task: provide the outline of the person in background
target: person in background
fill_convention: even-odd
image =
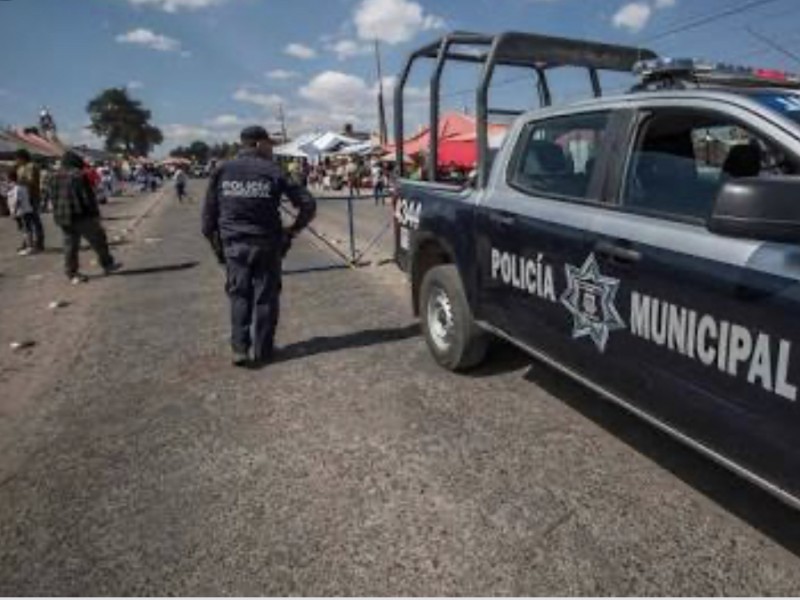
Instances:
[[[371,176],[373,188],[373,196],[376,207],[380,203],[385,206],[385,193],[386,181],[383,168],[380,162],[376,161],[372,163],[371,172]]]
[[[111,198],[114,194],[114,175],[110,165],[104,164],[100,170],[101,176],[101,183],[104,189],[105,194],[106,198]]]
[[[345,171],[349,194],[352,199],[361,195],[361,168],[356,159],[351,157],[348,162]]]
[[[50,200],[50,189],[51,171],[48,167],[47,169],[41,169],[40,182],[41,199],[40,212],[43,213],[49,212],[51,203]]]
[[[105,196],[101,194],[101,187],[102,179],[97,169],[85,161],[84,160],[82,170],[92,188],[92,189],[99,204],[105,204],[106,200]]]
[[[39,166],[34,163],[30,154],[27,150],[21,149],[16,152],[16,173],[18,178],[19,184],[26,187],[32,209],[30,219],[33,230],[33,252],[44,251],[45,240],[44,229],[39,212],[41,200],[41,190],[40,186],[41,176],[41,172]]]
[[[64,249],[65,273],[73,284],[79,284],[88,281],[87,277],[79,271],[79,253],[81,238],[85,239],[96,253],[101,267],[106,275],[116,272],[121,266],[110,253],[106,234],[100,222],[100,212],[94,188],[89,179],[83,159],[76,153],[69,151],[63,156],[61,168],[53,175],[51,186],[51,196],[53,203],[53,215],[55,223],[61,228],[64,236]]]
[[[28,255],[33,253],[35,245],[34,229],[32,217],[33,213],[33,209],[26,186],[19,183],[18,173],[12,170],[9,174],[9,186],[7,192],[7,198],[9,213],[16,221],[18,229],[23,235],[23,241],[17,253],[21,255]]]
[[[302,173],[301,166],[298,160],[293,158],[289,160],[287,167],[287,174],[290,181],[296,185],[302,185]]]
[[[176,194],[179,202],[181,204],[186,196],[187,179],[187,175],[181,167],[177,167],[173,176],[173,180],[175,185]]]

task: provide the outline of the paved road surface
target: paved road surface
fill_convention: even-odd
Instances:
[[[460,377],[435,368],[411,318],[403,280],[388,266],[340,270],[333,259],[301,237],[286,266],[281,361],[260,371],[238,371],[228,365],[226,308],[221,273],[198,234],[198,206],[177,206],[170,200],[150,214],[119,249],[127,273],[73,288],[56,277],[30,280],[28,275],[57,269],[57,255],[1,262],[0,374],[18,392],[0,397],[0,594],[191,595],[687,594],[800,594],[800,516],[572,384],[505,347],[483,371]],[[18,320],[36,319],[37,347],[12,355],[6,343],[21,332]],[[341,222],[332,206],[321,209],[317,227],[341,238]],[[147,198],[116,203],[111,212],[144,210]],[[44,306],[56,292],[73,304],[52,314]],[[362,224],[366,231],[384,218],[364,204]],[[11,226],[0,224],[5,249]]]

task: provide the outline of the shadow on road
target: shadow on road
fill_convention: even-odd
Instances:
[[[132,220],[137,217],[133,215],[116,215],[114,216],[106,216],[102,217],[102,221],[117,221]]]
[[[474,378],[481,378],[501,375],[529,367],[533,359],[511,344],[499,339],[493,339],[490,343],[487,360],[480,366],[464,373],[464,375]]]
[[[282,273],[285,276],[299,275],[320,272],[324,272],[338,270],[345,270],[349,268],[347,265],[341,264],[334,265],[330,265],[290,269],[284,269]]]
[[[124,269],[114,274],[114,276],[135,276],[153,274],[173,272],[188,270],[196,267],[200,263],[197,261],[189,261],[170,265],[165,265],[134,269]]]
[[[538,362],[534,362],[524,377],[532,382],[686,483],[763,533],[794,554],[800,556],[800,522],[797,512],[763,491],[696,452],[684,446],[667,435],[642,421],[558,372]]]
[[[323,337],[316,337],[306,341],[291,344],[281,349],[274,362],[278,363],[346,349],[364,348],[403,340],[417,337],[420,333],[419,324],[414,324],[402,328],[380,329],[360,331],[339,336]]]

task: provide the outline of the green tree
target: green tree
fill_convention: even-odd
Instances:
[[[109,88],[100,93],[87,104],[87,111],[91,119],[90,130],[97,135],[105,139],[105,149],[111,152],[122,152],[129,155],[133,154],[143,156],[149,155],[153,148],[163,141],[162,131],[150,123],[152,116],[150,111],[144,108],[141,102],[130,97],[126,88]]]
[[[191,143],[188,148],[188,153],[192,159],[201,163],[207,162],[210,154],[210,149],[209,145],[202,141],[198,140]]]

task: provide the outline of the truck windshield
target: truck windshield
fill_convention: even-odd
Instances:
[[[770,91],[768,92],[758,92],[753,96],[757,101],[796,123],[800,126],[800,94],[794,93]]]

